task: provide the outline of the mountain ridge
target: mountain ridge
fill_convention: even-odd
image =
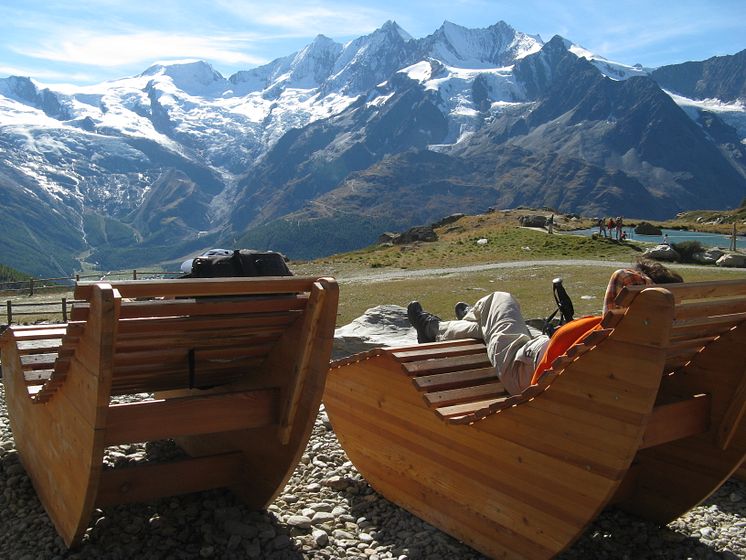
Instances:
[[[705,204],[730,205],[740,201],[746,191],[746,109],[740,108],[743,53],[702,62],[700,66],[667,67],[657,75],[667,84],[687,84],[662,90],[655,71],[606,60],[559,36],[545,43],[502,22],[472,30],[447,21],[430,35],[415,40],[392,20],[373,32],[342,45],[321,34],[300,51],[225,78],[204,60],[154,64],[138,75],[88,87],[47,87],[27,78],[0,78],[0,175],[16,209],[25,205],[49,213],[57,212],[54,232],[39,219],[37,237],[42,244],[57,234],[72,241],[60,247],[60,269],[68,269],[77,258],[88,258],[106,267],[126,261],[139,266],[182,256],[213,243],[231,244],[256,228],[284,231],[283,245],[301,247],[303,233],[292,238],[282,220],[328,220],[327,230],[339,219],[338,244],[347,236],[364,245],[380,232],[355,233],[353,216],[379,226],[403,227],[417,217],[444,215],[460,196],[470,211],[525,201],[570,210],[614,213],[642,205],[655,217]],[[23,228],[6,240],[10,252],[36,251]],[[723,111],[722,102],[683,96],[721,93],[731,104]],[[707,85],[727,74],[737,77],[724,84]]]

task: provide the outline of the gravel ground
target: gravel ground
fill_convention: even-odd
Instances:
[[[484,558],[473,550],[383,499],[363,480],[340,447],[323,410],[319,413],[307,451],[286,488],[266,512],[251,512],[226,491],[214,491],[95,511],[81,547],[75,551],[67,551],[48,520],[18,459],[6,411],[4,395],[0,387],[0,558],[18,560],[57,559],[180,559],[203,558],[232,559],[334,559],[338,558],[468,560]],[[560,559],[647,558],[746,558],[746,484],[731,479],[705,504],[665,527],[658,527],[613,509],[603,513]],[[148,460],[162,461],[180,454],[174,443],[166,441],[145,445],[128,445],[109,448],[105,461],[110,466]]]

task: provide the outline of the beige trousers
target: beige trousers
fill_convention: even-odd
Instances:
[[[474,338],[485,342],[489,359],[495,368],[498,376],[508,392],[518,394],[528,387],[536,367],[543,357],[549,338],[544,334],[533,339],[526,326],[517,301],[507,292],[494,292],[478,301],[462,320],[440,321],[438,340],[450,340],[464,338]]]

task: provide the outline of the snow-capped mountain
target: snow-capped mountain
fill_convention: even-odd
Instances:
[[[44,85],[23,76],[0,79],[0,197],[3,220],[25,208],[39,218],[7,238],[3,262],[34,272],[70,272],[81,257],[106,267],[131,266],[178,259],[206,246],[241,239],[254,244],[279,245],[294,257],[368,244],[381,229],[439,217],[460,201],[437,194],[441,188],[462,194],[464,209],[530,201],[555,205],[560,210],[602,212],[618,202],[596,193],[593,201],[561,196],[562,182],[528,179],[522,187],[498,188],[496,172],[476,165],[497,138],[501,160],[494,165],[518,169],[531,160],[547,162],[562,154],[581,168],[604,170],[571,180],[594,188],[616,172],[632,176],[640,193],[652,193],[646,212],[655,217],[690,207],[702,193],[696,182],[725,179],[731,183],[712,203],[739,202],[744,193],[743,139],[746,135],[743,55],[655,70],[609,61],[559,36],[547,43],[500,22],[483,29],[469,29],[447,22],[426,38],[414,39],[393,21],[344,45],[320,35],[300,51],[225,78],[205,61],[157,62],[139,75],[85,87]],[[419,177],[452,177],[421,188],[416,197],[433,201],[409,212],[406,203],[381,213],[364,233],[333,226],[334,235],[322,235],[325,249],[304,250],[296,241],[310,235],[286,230],[282,217],[292,212],[298,224],[309,218],[345,222],[334,206],[344,207],[345,215],[373,219],[369,197],[351,187],[363,179],[371,195],[402,189],[391,197],[405,198],[406,185],[386,182],[384,174],[408,176],[416,169]],[[646,141],[652,136],[665,146],[666,129],[684,127],[697,149],[687,155],[690,167],[653,155]],[[648,114],[662,129],[640,130],[629,118],[639,104],[662,111]],[[455,174],[476,172],[468,196]],[[705,160],[716,175],[706,175],[691,166]],[[624,142],[602,132],[613,129],[626,138]],[[49,246],[57,247],[54,263],[47,256]],[[588,149],[590,137],[604,149]],[[575,138],[574,144],[562,145],[562,138]],[[630,129],[643,136],[627,139]]]

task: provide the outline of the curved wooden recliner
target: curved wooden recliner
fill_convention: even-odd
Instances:
[[[332,363],[323,400],[336,434],[352,462],[375,489],[390,500],[492,558],[549,558],[569,547],[606,505],[614,503],[659,523],[669,522],[706,498],[736,470],[746,454],[746,280],[625,288],[618,301],[626,308],[605,315],[600,329],[559,357],[542,380],[519,396],[509,396],[495,377],[482,343],[468,340],[369,351]]]
[[[3,381],[13,434],[20,457],[51,520],[68,547],[78,543],[90,520],[92,508],[228,486],[255,509],[265,508],[285,485],[307,444],[322,396],[332,345],[339,291],[334,279],[283,277],[166,280],[79,284],[74,296],[87,302],[73,311],[72,320],[66,325],[11,327],[2,336]],[[190,456],[177,462],[105,469],[102,462],[106,446],[174,437]],[[155,391],[155,400],[112,405],[112,396]],[[123,298],[147,298],[128,302]]]

